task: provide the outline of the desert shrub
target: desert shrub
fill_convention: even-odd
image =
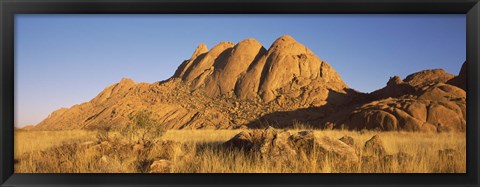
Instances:
[[[161,126],[159,122],[152,118],[152,112],[145,110],[140,110],[130,117],[130,122],[126,125],[119,129],[119,133],[130,141],[133,142],[138,142],[142,141],[145,142],[149,142],[154,140],[160,137],[165,133],[165,129]]]

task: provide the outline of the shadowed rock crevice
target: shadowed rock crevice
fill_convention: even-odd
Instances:
[[[448,81],[447,83],[458,87],[461,88],[466,91],[466,87],[467,73],[467,62],[464,62],[462,66],[458,76],[456,76]]]

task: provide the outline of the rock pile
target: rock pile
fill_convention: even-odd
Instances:
[[[271,127],[264,130],[243,131],[228,141],[223,144],[227,147],[241,149],[247,152],[255,152],[261,154],[262,158],[273,161],[282,162],[288,162],[290,160],[305,157],[317,156],[319,160],[323,160],[328,156],[338,158],[343,160],[346,162],[358,162],[358,157],[353,147],[346,144],[342,141],[325,136],[320,136],[313,133],[313,131],[303,131],[293,134],[285,130],[278,130]]]

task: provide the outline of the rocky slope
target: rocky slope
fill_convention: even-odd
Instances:
[[[363,129],[388,130],[425,131],[431,132],[458,131],[466,131],[466,91],[460,88],[465,87],[465,81],[457,86],[449,84],[453,80],[457,80],[465,76],[461,73],[455,77],[442,70],[436,70],[428,70],[415,73],[408,76],[402,81],[398,76],[393,77],[388,81],[387,86],[370,94],[368,99],[363,103],[351,106],[329,117],[322,122],[325,124],[331,124],[330,128]]]
[[[316,128],[333,128],[425,131],[445,131],[450,130],[461,131],[465,129],[465,91],[459,88],[465,84],[465,78],[462,73],[457,78],[440,69],[423,71],[413,74],[402,80],[398,77],[394,77],[388,82],[386,87],[369,94],[360,93],[348,87],[334,69],[327,63],[318,58],[313,52],[289,36],[282,36],[273,43],[267,51],[256,39],[246,39],[236,44],[223,41],[209,50],[206,45],[200,44],[189,60],[185,60],[170,79],[150,84],[146,83],[136,83],[129,79],[123,79],[118,83],[108,87],[90,101],[67,109],[58,109],[32,129],[39,130],[90,129],[103,128],[113,128],[127,124],[134,111],[145,109],[152,111],[159,124],[168,129],[198,129],[211,128],[215,129],[258,128],[269,126],[280,128],[290,127],[297,122],[307,123]]]

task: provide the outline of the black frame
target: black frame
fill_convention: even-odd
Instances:
[[[241,185],[265,185],[269,186],[290,185],[296,186],[313,185],[418,185],[479,186],[479,181],[480,168],[478,163],[480,146],[479,138],[480,132],[478,127],[479,119],[479,74],[480,52],[479,48],[480,40],[480,5],[479,0],[302,0],[298,1],[290,0],[263,0],[259,1],[221,0],[147,0],[136,1],[132,0],[101,0],[97,1],[87,0],[45,0],[41,1],[29,0],[1,0],[0,5],[1,45],[0,56],[1,60],[0,71],[0,121],[0,185],[5,186],[20,186],[37,185],[41,186],[92,185],[114,186],[123,185],[129,186],[134,185],[180,185],[184,186],[197,185],[218,185],[222,186]],[[467,45],[467,94],[468,98],[467,107],[467,174],[461,174],[159,174],[28,174],[13,174],[14,86],[14,17],[16,13],[89,14],[121,14],[136,13],[142,14],[159,13],[220,13],[244,13],[305,14],[309,13],[372,14],[465,14],[467,25],[466,41]]]

